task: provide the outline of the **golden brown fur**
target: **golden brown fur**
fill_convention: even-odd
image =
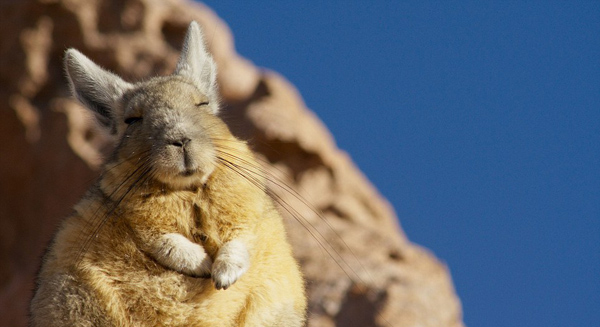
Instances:
[[[99,180],[76,206],[73,214],[63,221],[44,259],[38,278],[38,287],[31,304],[32,326],[303,326],[305,318],[306,302],[302,277],[287,241],[281,217],[264,189],[264,181],[259,174],[250,174],[247,170],[256,170],[258,166],[246,144],[232,136],[227,127],[215,114],[217,102],[214,84],[214,64],[204,49],[198,26],[192,23],[178,68],[173,76],[156,78],[144,83],[132,85],[99,68],[73,49],[67,53],[67,70],[75,95],[99,116],[100,121],[120,139]]]

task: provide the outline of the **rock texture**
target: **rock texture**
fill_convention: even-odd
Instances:
[[[338,149],[326,128],[304,104],[297,91],[282,77],[275,73],[258,69],[235,52],[232,36],[226,25],[204,5],[178,1],[131,0],[127,1],[73,0],[4,1],[0,2],[0,132],[2,137],[0,163],[0,305],[3,326],[27,326],[26,312],[39,259],[57,224],[97,175],[102,156],[111,145],[111,140],[99,131],[79,105],[70,98],[62,71],[62,54],[67,47],[75,47],[103,66],[131,80],[155,74],[168,74],[174,66],[185,30],[190,20],[196,20],[205,28],[220,71],[219,82],[223,97],[224,117],[238,136],[249,140],[272,176],[272,189],[280,201],[295,251],[305,273],[310,297],[309,326],[462,326],[461,309],[446,267],[425,250],[407,241],[390,206],[356,168],[348,156]]]

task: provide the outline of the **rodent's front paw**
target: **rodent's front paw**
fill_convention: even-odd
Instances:
[[[182,235],[175,233],[170,233],[162,236],[159,243],[156,248],[155,253],[155,257],[160,263],[173,270],[195,277],[209,277],[211,272],[212,261],[201,245],[192,242]]]
[[[234,241],[227,242],[219,251],[213,265],[212,278],[217,289],[226,289],[238,280],[249,268],[249,254],[245,245],[241,241],[232,240]]]

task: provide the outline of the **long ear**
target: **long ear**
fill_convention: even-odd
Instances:
[[[198,24],[193,20],[189,26],[185,39],[181,55],[176,67],[174,74],[186,77],[192,80],[196,86],[212,100],[217,100],[216,71],[216,65],[213,59],[206,49],[202,32]],[[217,108],[217,106],[210,106],[213,108]]]
[[[114,104],[127,90],[132,88],[132,85],[124,81],[119,77],[105,70],[97,65],[84,55],[75,49],[70,49],[66,51],[64,62],[67,75],[72,93],[81,103],[94,112],[102,125],[111,129],[111,132],[115,133],[115,121],[116,115],[114,111]]]

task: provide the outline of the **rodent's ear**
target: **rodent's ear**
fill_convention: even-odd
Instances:
[[[94,112],[102,125],[110,129],[112,133],[116,132],[114,105],[117,100],[120,99],[125,92],[134,86],[124,81],[116,75],[102,68],[97,65],[84,55],[75,49],[68,49],[65,54],[64,64],[72,93],[81,103]]]
[[[189,26],[182,49],[180,58],[177,64],[174,74],[186,77],[192,80],[196,86],[210,98],[216,104],[210,106],[215,114],[218,107],[216,103],[218,98],[216,80],[216,65],[212,57],[208,52],[204,41],[203,34],[197,22],[192,21]]]

